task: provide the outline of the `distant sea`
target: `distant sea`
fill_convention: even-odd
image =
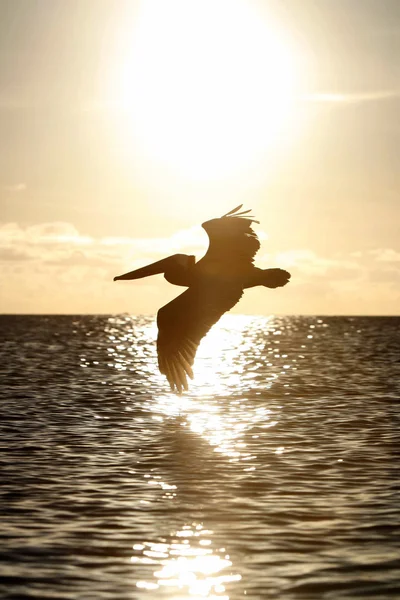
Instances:
[[[153,317],[112,316],[0,316],[1,567],[0,598],[70,600],[221,599],[327,600],[400,598],[400,317],[265,317],[225,316],[202,343],[195,364],[195,379],[189,392],[180,397],[172,394],[156,366],[156,329]]]

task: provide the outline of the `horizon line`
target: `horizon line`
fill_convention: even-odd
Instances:
[[[228,312],[224,315],[243,317],[243,316],[250,317],[313,317],[311,316],[320,317],[387,317],[391,318],[400,317],[400,314],[378,313],[272,313],[267,315],[259,314],[233,313]],[[136,314],[128,312],[89,312],[53,313],[44,313],[40,312],[34,313],[28,313],[0,312],[0,317],[15,316],[44,316],[48,317],[75,316],[120,316],[143,317],[156,317],[157,313],[138,313]]]

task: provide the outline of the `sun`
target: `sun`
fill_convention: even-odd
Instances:
[[[134,146],[152,163],[162,165],[189,178],[203,180],[228,177],[233,173],[249,169],[293,131],[294,104],[299,74],[295,53],[278,29],[261,17],[252,3],[244,0],[147,0],[142,3],[130,44],[126,44],[119,58],[112,82],[112,100],[119,109],[122,120],[120,127],[124,147],[128,150]]]

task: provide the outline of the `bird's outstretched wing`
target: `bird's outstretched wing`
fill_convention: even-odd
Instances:
[[[159,310],[157,317],[158,332],[157,347],[159,368],[161,373],[165,374],[172,390],[180,393],[188,388],[187,377],[193,378],[192,367],[197,349],[201,340],[226,311],[230,310],[239,300],[243,292],[240,286],[218,283],[215,279],[191,287],[179,296]]]
[[[245,263],[252,263],[255,255],[260,247],[260,243],[258,238],[252,227],[252,223],[259,223],[249,214],[251,210],[240,211],[243,205],[240,205],[220,218],[209,220],[202,225],[209,237],[209,248],[202,260],[204,261],[209,260],[232,264]]]

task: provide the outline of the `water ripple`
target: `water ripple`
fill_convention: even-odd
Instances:
[[[155,325],[150,317],[113,316],[31,317],[1,317],[0,373],[2,382],[1,420],[2,532],[0,595],[5,598],[83,598],[88,599],[141,598],[265,598],[304,599],[395,598],[400,585],[400,546],[398,466],[399,452],[400,343],[399,318],[251,317],[226,315],[202,343],[195,365],[195,380],[189,393],[180,397],[171,394],[156,368]]]

